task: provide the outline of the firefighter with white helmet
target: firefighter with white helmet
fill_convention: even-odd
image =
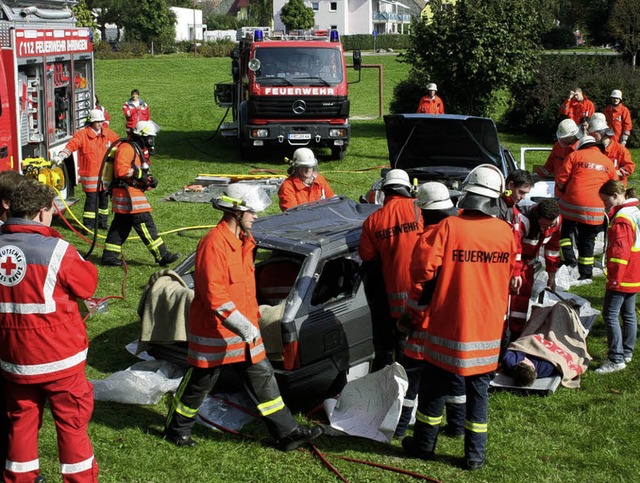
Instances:
[[[288,171],[289,177],[284,180],[278,192],[279,201],[279,205],[282,211],[283,211],[301,204],[333,197],[334,193],[325,177],[318,173],[318,162],[313,152],[310,148],[303,147],[297,149],[294,153],[291,165]]]
[[[98,109],[92,109],[89,113],[86,121],[87,125],[82,129],[78,130],[62,150],[51,159],[59,165],[74,152],[78,151],[78,169],[79,181],[85,194],[85,202],[83,214],[83,225],[90,230],[96,227],[106,230],[109,211],[108,209],[109,199],[107,191],[98,185],[100,168],[106,151],[120,138],[115,132],[104,125],[105,119],[104,113]],[[98,212],[96,221],[96,208]]]
[[[436,83],[428,83],[426,87],[427,94],[420,99],[419,104],[417,109],[417,113],[428,114],[444,114],[444,104],[441,98],[437,94],[438,89]]]
[[[505,314],[507,310],[509,285],[516,252],[515,240],[508,225],[494,216],[497,212],[497,199],[504,190],[504,179],[500,171],[491,166],[484,165],[476,168],[469,174],[463,187],[464,194],[457,207],[464,209],[458,216],[448,216],[431,230],[425,230],[415,247],[410,267],[412,283],[422,286],[435,280],[431,299],[424,308],[424,337],[420,339],[424,360],[413,437],[404,438],[401,445],[408,455],[430,461],[434,456],[445,404],[455,378],[462,375],[466,391],[465,432],[465,450],[466,470],[476,470],[485,466],[486,456],[488,403],[488,388],[492,373],[497,369]]]
[[[622,92],[615,88],[611,93],[610,98],[610,102],[603,111],[607,124],[614,131],[613,139],[617,141],[625,147],[633,126],[630,110],[622,103]]]
[[[557,169],[564,161],[568,155],[575,151],[578,141],[583,134],[579,127],[573,119],[568,118],[561,121],[557,127],[556,136],[557,140],[554,144],[550,153],[543,167],[535,167],[535,173],[544,178],[553,178]]]
[[[222,219],[199,242],[196,253],[194,279],[194,298],[189,309],[188,336],[189,344],[187,361],[191,365],[176,393],[166,421],[165,438],[178,446],[189,447],[198,444],[191,436],[197,413],[206,396],[215,386],[222,366],[231,364],[244,373],[248,380],[258,410],[281,450],[289,451],[318,437],[323,431],[318,427],[311,428],[299,426],[282,400],[271,364],[267,358],[258,322],[259,308],[257,303],[254,264],[255,241],[250,230],[259,213],[269,206],[271,201],[262,188],[251,184],[235,183],[227,187],[225,194],[214,199],[212,203],[215,208],[223,211]]]
[[[635,170],[635,164],[629,151],[623,144],[617,141],[614,131],[610,128],[605,120],[591,118],[589,125],[589,134],[594,137],[597,141],[601,143],[604,148],[604,153],[613,163],[619,179],[626,187],[628,177],[632,175]]]
[[[169,252],[163,240],[159,235],[151,213],[152,208],[144,193],[158,185],[157,179],[150,174],[150,154],[154,153],[155,137],[160,130],[153,121],[139,121],[132,133],[132,139],[118,144],[113,161],[114,180],[111,184],[112,208],[114,215],[105,243],[101,264],[109,266],[122,266],[120,257],[123,245],[127,239],[132,228],[134,229],[156,261],[161,266],[166,266],[180,259],[180,254]]]
[[[389,313],[373,314],[373,332],[375,355],[372,370],[378,370],[395,361],[400,361],[402,353],[402,343],[403,335],[396,331],[396,322],[404,309],[411,282],[408,270],[411,254],[423,227],[420,213],[411,194],[412,186],[407,172],[401,169],[392,169],[386,173],[382,188],[384,195],[384,203],[382,208],[369,215],[363,224],[359,247],[359,253],[369,273],[381,271],[381,278],[374,275],[368,278],[371,282],[367,289],[369,297],[386,297]]]

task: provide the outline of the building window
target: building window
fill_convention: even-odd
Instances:
[[[337,11],[337,2],[330,2],[330,8],[329,10],[333,12]]]
[[[312,7],[313,11],[318,11],[319,9],[319,2],[312,2]]]

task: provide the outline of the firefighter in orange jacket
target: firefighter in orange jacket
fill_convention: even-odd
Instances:
[[[430,114],[444,114],[444,104],[441,98],[436,94],[438,89],[436,83],[429,83],[427,86],[427,94],[420,99],[419,104],[417,109],[417,113]]]
[[[86,299],[92,296],[98,284],[98,274],[94,265],[86,260],[51,227],[55,191],[35,180],[30,179],[21,182],[10,201],[11,216],[3,226],[0,238],[0,318],[0,358],[2,373],[6,381],[7,412],[10,420],[9,447],[4,468],[4,482],[39,482],[38,435],[46,402],[51,410],[56,427],[62,481],[66,483],[97,482],[98,468],[87,430],[93,409],[93,389],[85,374],[88,341],[85,324],[80,315],[76,298]]]
[[[595,110],[594,103],[585,96],[581,88],[576,88],[569,93],[569,96],[562,105],[560,109],[561,113],[574,121],[578,126],[580,123],[583,117],[589,118],[594,114]]]
[[[589,134],[604,146],[604,154],[613,162],[618,178],[626,186],[628,177],[634,173],[635,169],[635,164],[628,149],[616,140],[613,130],[607,125],[606,121],[598,119],[591,119],[589,123]]]
[[[597,143],[594,137],[586,135],[581,139],[575,152],[569,155],[566,161],[559,169],[556,175],[556,189],[559,194],[559,208],[563,219],[560,242],[561,256],[564,264],[578,267],[579,279],[591,279],[594,261],[594,251],[595,239],[604,222],[604,205],[598,194],[599,189],[606,181],[618,178],[612,161],[603,154],[602,145]],[[573,236],[577,247],[579,256],[577,262],[573,247]]]
[[[435,278],[424,284],[412,284],[409,292],[405,311],[398,320],[398,330],[409,335],[404,346],[402,364],[407,374],[408,388],[404,399],[400,418],[395,431],[394,437],[401,438],[408,428],[419,391],[421,374],[425,358],[425,347],[423,343],[426,333],[423,326],[425,309],[430,302],[435,282]],[[457,216],[457,211],[450,198],[449,190],[444,184],[437,182],[426,182],[418,188],[416,205],[421,209],[423,221],[425,228],[420,237],[430,237],[429,233],[434,230],[437,224],[448,216]],[[447,423],[442,432],[447,436],[454,437],[460,437],[464,435],[464,426],[466,399],[463,378],[459,376],[452,379],[452,390],[445,400]]]
[[[318,168],[318,162],[312,150],[308,148],[299,148],[294,152],[292,164],[289,170],[289,177],[284,180],[278,192],[279,201],[279,205],[282,211],[305,203],[333,197],[334,193],[325,178],[317,172]]]
[[[270,432],[282,450],[289,451],[312,440],[323,432],[319,427],[309,428],[299,426],[282,400],[271,365],[266,355],[258,323],[259,311],[256,296],[254,257],[255,242],[250,231],[258,213],[270,205],[271,200],[260,187],[236,183],[227,186],[226,195],[214,199],[213,206],[223,211],[223,218],[199,243],[196,253],[194,283],[194,297],[190,309],[188,328],[188,361],[190,367],[177,391],[167,418],[165,438],[178,446],[196,446],[191,435],[198,409],[207,395],[214,387],[222,366],[232,364],[241,369],[249,380],[259,412],[264,419]]]
[[[401,445],[409,455],[426,460],[433,459],[446,398],[450,392],[452,378],[459,375],[464,377],[466,393],[465,444],[466,468],[472,471],[484,467],[486,456],[488,401],[488,389],[491,373],[497,369],[505,315],[508,303],[508,292],[516,251],[515,240],[508,224],[497,218],[497,199],[504,190],[504,180],[499,170],[490,166],[480,166],[471,172],[464,184],[464,195],[457,207],[464,209],[459,216],[446,218],[426,237],[421,237],[414,251],[411,266],[412,281],[421,284],[437,278],[432,299],[425,312],[425,367],[422,374],[417,415],[413,436],[404,438]]]
[[[78,160],[78,169],[79,179],[86,196],[83,215],[83,223],[87,228],[92,229],[96,226],[96,206],[98,210],[98,217],[97,224],[100,229],[107,229],[108,209],[109,200],[107,191],[98,187],[100,169],[104,157],[110,146],[118,140],[119,136],[105,125],[105,116],[101,110],[93,109],[89,113],[87,126],[77,132],[60,152],[53,157],[53,161],[60,164],[75,151],[79,151]]]
[[[376,354],[373,365],[373,370],[377,370],[401,358],[403,336],[396,331],[396,321],[404,309],[411,282],[408,269],[413,249],[423,228],[422,218],[411,194],[411,184],[408,174],[400,169],[392,169],[386,175],[382,187],[385,196],[383,207],[370,215],[363,224],[358,253],[364,262],[382,261],[382,272],[389,310],[388,317],[373,321],[373,335]]]
[[[511,294],[509,320],[510,338],[511,342],[520,337],[526,323],[529,305],[529,300],[532,294],[535,271],[535,263],[541,248],[544,247],[545,269],[548,275],[547,286],[552,290],[556,289],[555,275],[560,263],[559,247],[561,218],[556,200],[552,198],[542,199],[538,204],[523,210],[521,217],[521,227],[522,231],[521,246],[522,284],[518,292]]]
[[[105,243],[101,264],[109,266],[119,266],[123,264],[119,257],[122,251],[122,246],[133,228],[145,244],[147,248],[160,266],[166,266],[178,260],[180,255],[168,251],[163,240],[159,235],[151,214],[152,208],[143,192],[157,187],[157,180],[149,174],[149,163],[142,151],[146,149],[151,155],[154,150],[154,140],[158,129],[154,121],[140,121],[133,132],[133,140],[122,143],[117,146],[114,162],[114,180],[111,185],[112,207],[114,215]]]
[[[613,139],[619,142],[621,145],[626,146],[628,138],[633,127],[631,115],[629,110],[622,102],[622,95],[621,91],[616,89],[611,92],[610,99],[611,103],[607,105],[603,111],[607,124],[614,131]]]
[[[557,140],[554,144],[551,152],[544,165],[535,169],[536,174],[544,178],[553,178],[559,166],[564,163],[568,155],[575,151],[578,141],[582,136],[582,132],[576,123],[571,119],[565,119],[559,123],[556,133]]]
[[[621,181],[607,181],[600,189],[599,194],[609,215],[609,225],[607,235],[606,260],[607,278],[602,315],[605,322],[608,346],[607,360],[594,372],[601,374],[616,372],[625,368],[632,359],[637,337],[636,295],[640,290],[640,238],[639,234],[640,218],[639,202],[633,189],[626,190]],[[619,320],[621,314],[623,326],[621,331]]]

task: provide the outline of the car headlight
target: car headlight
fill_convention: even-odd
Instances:
[[[346,135],[344,129],[330,129],[329,132],[329,137],[335,137],[333,138],[339,137],[343,137]]]
[[[269,130],[267,129],[253,129],[251,132],[251,137],[254,138],[267,138],[269,135]]]

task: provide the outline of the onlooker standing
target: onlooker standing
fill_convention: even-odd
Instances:
[[[411,284],[410,276],[408,270],[413,249],[423,229],[422,219],[411,193],[412,186],[407,173],[400,169],[392,169],[386,174],[382,189],[385,196],[383,207],[369,215],[363,224],[359,247],[359,255],[365,263],[380,259],[382,266],[382,279],[379,283],[384,283],[389,309],[387,320],[373,320],[373,335],[375,350],[375,357],[372,369],[378,370],[395,361],[401,362],[403,336],[396,331],[396,322],[404,309]]]
[[[640,238],[638,234],[640,223],[640,215],[639,202],[633,189],[626,190],[624,185],[619,181],[610,180],[600,188],[599,193],[609,217],[606,253],[607,282],[602,313],[606,328],[608,347],[607,359],[595,372],[599,374],[611,373],[624,369],[632,359],[637,336],[636,293],[640,291]],[[623,326],[621,331],[619,320],[621,314]]]
[[[624,146],[626,145],[628,138],[633,127],[631,115],[629,110],[622,102],[622,94],[620,90],[612,90],[610,97],[610,104],[607,105],[603,111],[608,125],[614,132],[614,139]]]
[[[132,140],[119,144],[114,161],[114,180],[112,184],[112,208],[114,216],[106,238],[101,264],[109,266],[121,266],[122,262],[119,257],[122,251],[122,247],[133,228],[160,266],[166,266],[178,260],[181,255],[169,252],[163,240],[159,235],[151,213],[152,208],[144,193],[157,186],[157,180],[149,174],[149,162],[144,153],[144,149],[150,154],[154,152],[155,137],[157,133],[154,121],[140,121],[132,133]]]
[[[96,482],[98,471],[87,429],[93,409],[93,389],[84,372],[88,347],[86,328],[79,312],[76,298],[87,299],[94,294],[98,279],[96,267],[86,260],[50,226],[52,220],[54,192],[51,188],[34,180],[22,181],[10,201],[11,216],[3,226],[0,238],[0,300],[5,301],[0,306],[0,356],[2,372],[7,386],[7,410],[11,422],[8,453],[4,473],[7,481],[33,482],[39,476],[38,435],[45,403],[49,404],[57,430],[59,456],[63,482]]]
[[[215,387],[222,365],[233,365],[247,377],[257,404],[257,409],[281,450],[290,451],[318,437],[322,432],[320,427],[309,428],[299,426],[282,399],[271,364],[267,358],[258,322],[259,310],[256,295],[254,260],[255,242],[250,231],[257,215],[271,204],[269,196],[259,187],[235,182],[227,187],[225,195],[213,200],[213,206],[223,212],[222,220],[198,243],[195,260],[194,287],[195,295],[190,308],[188,327],[188,362],[190,366],[176,393],[166,421],[165,438],[178,446],[191,447],[198,444],[191,436],[197,413],[207,394]]]
[[[133,89],[131,92],[131,98],[125,102],[122,109],[126,120],[125,128],[128,135],[131,135],[138,122],[143,121],[149,121],[151,118],[148,104],[142,100],[138,89]]]
[[[594,103],[585,96],[581,88],[577,87],[569,93],[568,97],[562,105],[560,109],[561,114],[565,115],[579,125],[583,117],[590,118],[595,111]]]
[[[536,168],[535,172],[540,176],[546,178],[553,178],[558,168],[565,160],[568,155],[575,151],[578,141],[582,137],[583,133],[576,123],[571,119],[565,119],[559,123],[556,133],[557,140],[554,144],[551,152],[545,163],[542,167]]]
[[[597,193],[601,186],[610,179],[617,179],[616,171],[611,160],[604,155],[601,144],[597,144],[595,138],[591,136],[584,136],[579,142],[577,150],[569,155],[565,163],[559,167],[556,177],[556,188],[559,195],[559,203],[560,212],[563,218],[560,243],[561,257],[565,264],[574,266],[577,264],[579,271],[579,279],[591,279],[594,261],[594,251],[595,239],[604,222],[604,205]],[[572,238],[577,235],[576,243],[579,256],[577,262],[574,251]]]
[[[71,139],[61,151],[53,157],[53,161],[60,164],[74,152],[78,150],[78,172],[83,190],[86,196],[83,215],[83,223],[86,228],[92,229],[97,225],[101,229],[107,229],[109,196],[106,190],[98,186],[100,170],[104,156],[113,143],[120,138],[114,131],[104,125],[105,121],[104,113],[98,109],[89,110],[88,125],[75,133]],[[96,206],[98,210],[98,220],[96,220]]]
[[[110,116],[108,112],[104,106],[100,104],[100,102],[98,96],[94,94],[94,109],[100,110],[103,114],[105,119],[103,126],[109,127],[110,121]]]
[[[426,237],[421,237],[412,256],[411,273],[413,282],[420,284],[436,279],[432,300],[425,310],[426,336],[423,340],[425,351],[425,367],[422,374],[414,435],[403,439],[402,446],[409,455],[427,460],[433,459],[446,398],[450,393],[451,380],[459,375],[464,377],[466,394],[465,445],[466,468],[472,471],[484,467],[486,456],[488,401],[488,388],[492,372],[497,369],[505,316],[507,310],[509,286],[516,252],[516,243],[510,228],[504,221],[497,219],[497,199],[504,190],[504,181],[500,172],[485,165],[474,169],[468,176],[463,188],[464,194],[457,207],[464,209],[459,216],[446,218]]]
[[[604,153],[613,163],[618,177],[626,187],[628,177],[632,175],[635,170],[635,164],[632,159],[631,154],[627,148],[615,140],[613,131],[609,127],[605,121],[598,119],[592,119],[589,124],[589,134],[604,146]]]
[[[333,197],[334,193],[325,178],[318,173],[318,162],[312,150],[308,148],[298,148],[294,153],[291,166],[289,170],[289,176],[283,182],[278,192],[279,201],[279,205],[282,211],[283,211],[301,204]]]
[[[417,113],[430,114],[444,114],[444,104],[441,98],[436,94],[438,89],[436,83],[429,83],[426,89],[428,94],[421,98],[418,106]]]

